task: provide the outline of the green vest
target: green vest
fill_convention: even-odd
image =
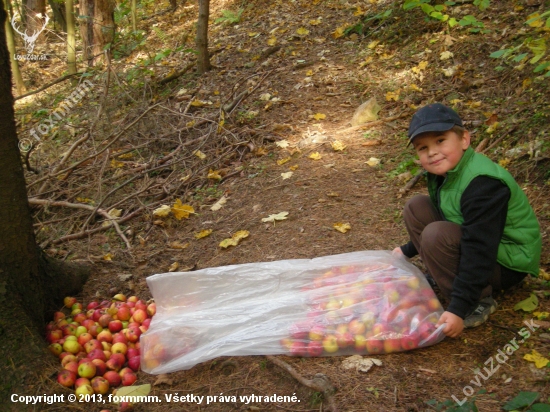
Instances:
[[[470,146],[464,153],[457,166],[448,172],[444,181],[438,189],[435,175],[428,173],[428,188],[433,205],[439,205],[439,209],[446,220],[459,224],[464,222],[460,207],[461,195],[476,176],[486,176],[497,179],[507,185],[510,190],[511,195],[508,205],[507,216],[503,235],[498,249],[497,262],[503,266],[519,272],[538,275],[542,244],[539,224],[526,196],[510,173],[483,155],[475,152]]]

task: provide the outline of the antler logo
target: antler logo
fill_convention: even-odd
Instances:
[[[15,18],[19,14],[15,12],[11,20],[11,24],[14,29],[18,34],[22,36],[24,41],[26,50],[28,54],[32,53],[34,49],[36,40],[40,34],[45,28],[49,20],[49,16],[45,13],[43,26],[39,29],[35,31],[29,36],[26,31],[22,32],[16,27],[16,23]],[[35,15],[39,18],[43,16],[40,14]]]

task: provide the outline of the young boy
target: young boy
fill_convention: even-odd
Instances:
[[[424,107],[416,112],[411,121],[408,136],[427,175],[429,196],[418,195],[408,201],[403,212],[404,219],[410,238],[408,243],[394,250],[394,254],[403,255],[409,258],[419,254],[432,277],[449,303],[438,324],[446,324],[443,332],[450,337],[457,337],[464,328],[480,326],[497,307],[491,293],[507,289],[521,282],[527,274],[538,274],[541,249],[541,238],[539,224],[526,196],[510,174],[504,169],[470,147],[470,134],[464,129],[462,121],[455,111],[437,102]]]

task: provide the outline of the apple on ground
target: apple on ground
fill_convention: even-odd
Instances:
[[[103,375],[107,372],[107,367],[105,361],[104,361],[101,359],[92,359],[92,364],[93,362],[96,367],[96,375],[102,376]]]
[[[88,384],[86,385],[91,385],[91,383],[89,379],[80,377],[76,379],[74,383],[75,388],[76,388],[83,385]]]
[[[92,395],[94,392],[92,386],[87,384],[84,384],[75,389],[75,393],[77,396]]]
[[[134,372],[130,370],[123,374],[121,378],[122,378],[121,382],[123,386],[128,386],[132,385],[136,382],[137,378],[137,376]]]
[[[77,380],[77,376],[75,372],[65,369],[58,373],[57,378],[58,383],[65,387],[72,387],[75,383],[76,378]]]
[[[134,356],[129,358],[128,361],[128,366],[135,372],[137,372],[140,368],[140,356],[138,355],[139,356]]]
[[[80,377],[84,377],[90,379],[94,377],[96,373],[96,366],[91,360],[87,359],[88,360],[83,360],[78,367],[78,374]]]
[[[122,379],[118,372],[114,370],[110,370],[106,372],[103,376],[109,383],[110,387],[115,387],[120,386]]]
[[[76,302],[77,304],[77,299],[74,297],[65,297],[64,300],[64,306],[68,309],[70,309]]]
[[[91,381],[91,385],[94,391],[94,393],[99,394],[106,394],[109,390],[110,386],[108,380],[101,376],[95,376]]]

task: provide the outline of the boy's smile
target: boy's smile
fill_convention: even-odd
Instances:
[[[455,131],[449,130],[445,132],[429,132],[423,133],[413,139],[413,144],[423,168],[430,173],[445,176],[447,172],[455,167],[459,162],[464,152],[470,146],[470,135],[466,130],[461,138]]]

